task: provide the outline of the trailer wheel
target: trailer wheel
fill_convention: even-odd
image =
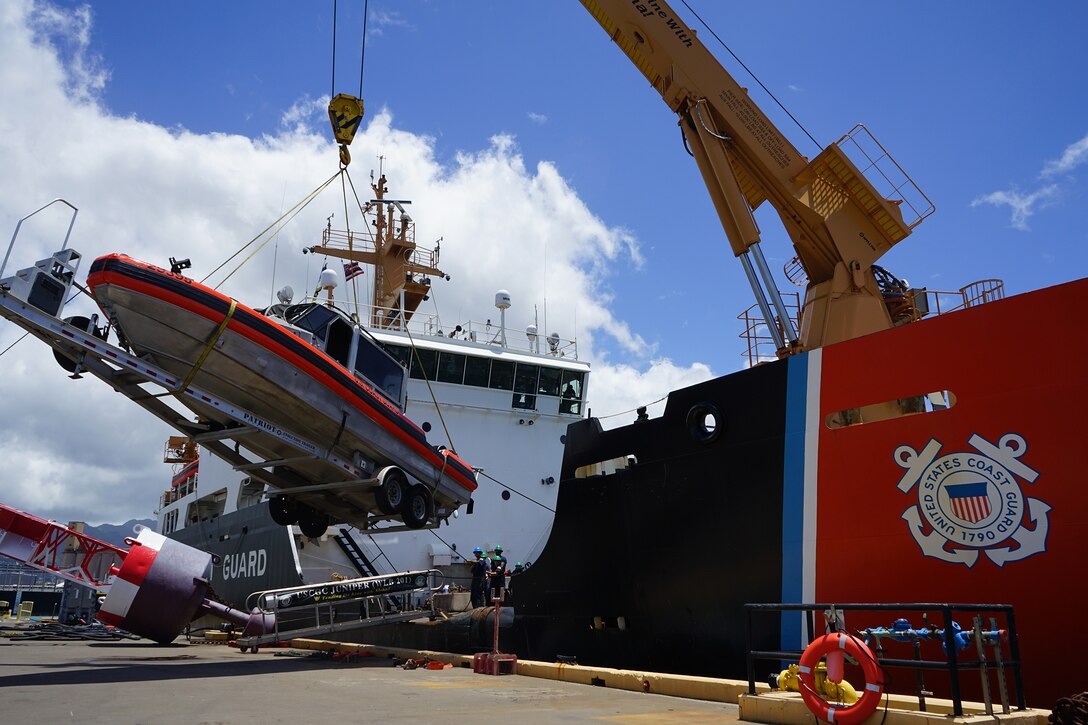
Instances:
[[[411,487],[405,499],[402,515],[405,524],[411,528],[422,528],[433,515],[433,503],[430,492],[425,486],[417,484]]]
[[[323,535],[327,530],[329,523],[329,516],[307,508],[302,511],[299,517],[299,527],[302,534],[309,538],[317,538]]]
[[[397,513],[404,505],[409,489],[409,484],[405,474],[397,468],[391,468],[382,475],[383,482],[378,488],[375,495],[378,508],[384,513],[389,515]]]
[[[292,498],[280,495],[281,496],[275,496],[269,501],[270,513],[274,522],[283,526],[288,526],[298,522],[299,516],[299,509],[298,505]]]
[[[91,334],[100,339],[105,340],[105,334],[95,326],[91,319],[83,316],[74,316],[63,319],[63,321],[84,331]],[[54,349],[53,354],[58,364],[65,370],[70,373],[74,373],[77,367],[76,362],[62,353],[58,350]]]

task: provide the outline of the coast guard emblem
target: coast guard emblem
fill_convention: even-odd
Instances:
[[[905,471],[897,487],[905,494],[917,487],[918,503],[905,510],[901,516],[925,556],[973,567],[979,559],[980,550],[999,568],[1008,562],[1021,560],[1045,551],[1049,527],[1048,516],[1051,507],[1040,499],[1024,496],[1019,480],[1032,485],[1040,474],[1019,460],[1028,450],[1024,437],[1009,432],[995,445],[975,433],[968,441],[973,451],[941,454],[942,444],[932,438],[920,452],[907,445],[900,445],[893,454],[896,462]]]

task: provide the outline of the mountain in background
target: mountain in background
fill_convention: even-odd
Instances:
[[[90,536],[119,547],[128,548],[124,542],[125,537],[135,537],[133,526],[142,525],[155,530],[156,524],[155,519],[144,519],[138,520],[134,519],[121,524],[104,524],[97,526],[85,526],[85,533]]]

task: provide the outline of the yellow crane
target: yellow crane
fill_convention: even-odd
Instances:
[[[895,288],[899,283],[874,264],[934,210],[933,206],[862,126],[826,147],[811,162],[794,147],[668,4],[660,0],[579,0],[679,117],[679,124],[702,175],[734,254],[741,261],[780,357],[883,330],[916,319],[909,290]],[[760,249],[760,231],[752,212],[768,201],[777,212],[791,240],[808,282],[796,329]],[[885,198],[844,149],[848,143],[879,150],[861,165],[876,167],[877,160],[892,165],[896,175],[878,179],[890,198]]]

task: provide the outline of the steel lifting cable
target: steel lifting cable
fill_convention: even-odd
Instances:
[[[647,408],[650,406],[654,405],[667,399],[669,395],[665,395],[645,405],[640,406],[627,410],[607,415],[596,416],[598,420],[601,420],[626,414],[633,412],[637,412],[640,408]]]
[[[469,562],[470,560],[462,554],[452,545],[441,537],[437,533],[434,529],[430,529],[431,533],[441,542],[455,554],[464,562]],[[464,580],[470,578],[462,576],[460,577],[450,576],[449,578],[453,579]]]
[[[421,374],[426,384],[430,396],[438,414],[439,418],[447,439],[450,444],[450,449],[456,454],[456,448],[433,390],[431,383],[419,354],[413,337],[409,329],[407,320],[405,317],[405,311],[401,308],[401,317],[403,328],[409,339],[413,357],[418,362]],[[347,176],[357,203],[362,212],[362,207],[353,183],[345,168],[344,172]]]
[[[453,442],[440,407],[432,388],[431,383],[406,320],[404,320],[404,311],[402,308],[401,315],[403,322],[403,328],[409,339],[413,355],[420,367],[421,374],[425,382],[430,396],[437,412],[451,449],[456,455],[456,448]]]
[[[483,471],[479,471],[480,474],[501,486],[503,488],[514,493],[539,506],[555,514],[555,509],[548,506],[519,491],[508,485],[489,475]]]
[[[819,149],[824,149],[821,145],[784,105],[729,47],[687,2],[687,0],[680,0],[683,4],[719,43],[744,69],[770,97]]]
[[[336,95],[335,84],[336,48],[337,22],[337,1],[334,0],[333,14],[332,51],[331,76],[330,99]],[[363,28],[361,42],[361,51],[359,79],[359,97],[362,97],[362,91],[365,56],[366,32],[368,13],[368,0],[364,0],[364,13]]]
[[[369,203],[364,206],[358,196],[357,191],[354,186],[353,180],[345,168],[345,172],[348,184],[351,188],[357,207],[360,213],[362,222],[368,234],[374,236],[374,232],[370,231],[370,226],[366,216],[366,212],[370,207]],[[357,303],[357,290],[353,285],[353,292],[356,296],[356,305]],[[369,288],[370,279],[367,282]],[[371,295],[368,290],[368,297]],[[360,328],[366,330],[366,327]],[[369,336],[369,331],[366,332]]]
[[[359,73],[359,97],[362,97],[363,76],[365,56],[366,32],[368,13],[368,0],[364,0],[364,17],[361,44],[360,75]]]
[[[337,8],[337,2],[334,0],[333,5],[333,17],[332,40],[331,46],[332,50],[331,67],[330,99],[335,96],[335,78],[336,56],[336,44]]]
[[[350,228],[350,218],[348,212],[348,206],[347,187],[345,181],[347,167],[342,167],[341,180],[344,210],[345,226],[349,254],[353,251],[352,246],[352,236]],[[352,291],[355,307],[355,314],[356,322],[361,325],[362,321],[359,318],[358,284],[354,276],[350,281],[352,282]],[[347,276],[347,266],[344,265],[345,279]],[[355,260],[349,258],[354,264]],[[354,186],[352,185],[353,194],[354,192]]]
[[[251,245],[286,218],[288,222],[292,219],[326,188],[332,183],[341,172],[339,170],[327,180],[320,185],[255,236],[219,265],[200,280],[202,284],[219,271]],[[223,284],[273,238],[283,229],[287,222],[283,223],[277,230],[222,280],[215,286],[215,290]]]

